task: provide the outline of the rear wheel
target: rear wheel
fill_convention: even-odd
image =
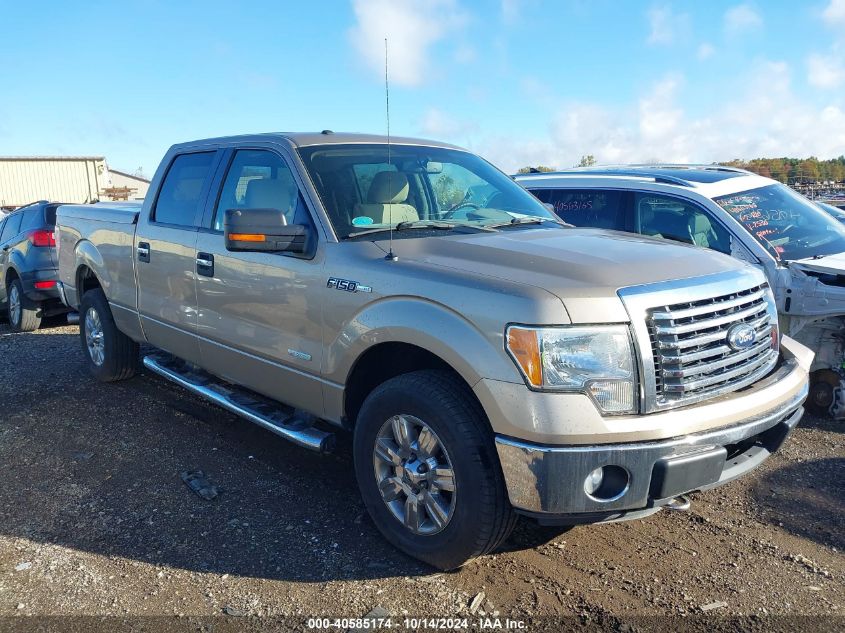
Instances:
[[[8,316],[10,324],[13,330],[19,332],[29,332],[37,330],[41,323],[41,319],[37,303],[31,300],[24,294],[22,285],[19,279],[14,279],[7,289],[8,307]]]
[[[117,329],[107,301],[101,289],[97,288],[84,293],[80,309],[80,339],[90,372],[99,380],[109,382],[130,378],[137,372],[139,348],[137,343]]]
[[[365,400],[356,424],[354,442],[355,471],[364,502],[376,526],[392,544],[412,556],[444,570],[457,568],[472,558],[493,550],[507,537],[514,525],[515,515],[509,503],[490,428],[480,407],[458,377],[443,371],[419,371],[393,378],[375,389]]]

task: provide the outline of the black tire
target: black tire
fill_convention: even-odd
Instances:
[[[815,415],[822,417],[830,417],[830,410],[835,398],[835,389],[839,387],[841,379],[839,375],[834,371],[829,369],[823,369],[812,372],[810,376],[810,388],[809,395],[805,404],[806,409]]]
[[[41,322],[40,309],[37,303],[31,300],[24,294],[22,285],[19,279],[14,279],[9,285],[7,289],[8,317],[9,322],[12,329],[17,332],[31,332],[37,330],[40,326]],[[13,292],[18,298],[18,309],[14,314],[12,309],[13,303]]]
[[[107,300],[102,290],[98,288],[85,292],[80,308],[80,339],[82,348],[89,370],[94,377],[103,382],[112,382],[130,378],[135,375],[138,365],[139,345],[117,329]],[[88,338],[88,324],[95,320],[95,316],[99,323],[99,330],[102,334],[102,362],[95,361],[95,353],[89,349]],[[92,333],[98,330],[92,327]]]
[[[380,385],[365,400],[356,423],[353,448],[356,476],[364,503],[375,524],[389,542],[411,556],[443,570],[456,569],[471,559],[494,550],[508,537],[515,523],[516,516],[509,502],[491,430],[482,409],[460,378],[450,372],[426,370],[400,375]],[[392,513],[380,492],[374,466],[374,450],[379,433],[385,423],[397,415],[413,416],[431,428],[450,459],[454,476],[454,504],[451,517],[441,530],[432,534],[417,534],[410,530]]]

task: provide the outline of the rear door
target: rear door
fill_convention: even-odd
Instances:
[[[217,157],[216,150],[177,153],[171,161],[148,215],[141,214],[135,236],[136,275],[138,288],[138,310],[146,338],[152,345],[192,362],[200,362],[199,344],[197,340],[196,251],[197,234]]]
[[[10,215],[6,218],[0,233],[0,273],[2,273],[2,277],[0,277],[0,301],[5,303],[7,296],[7,290],[5,280],[11,257],[12,250],[21,225],[22,213],[18,212]]]
[[[6,220],[5,217],[0,219],[0,305],[5,301],[6,290],[5,285],[5,273],[7,256],[6,252],[2,247],[3,244],[2,235]]]

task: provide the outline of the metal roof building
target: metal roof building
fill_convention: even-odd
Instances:
[[[0,157],[0,208],[14,208],[38,200],[47,200],[74,203],[82,203],[99,199],[102,190],[110,186],[108,169],[104,156],[40,156],[26,157],[14,156],[12,157]]]

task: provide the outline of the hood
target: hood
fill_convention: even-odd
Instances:
[[[845,252],[821,257],[817,259],[809,258],[794,260],[788,262],[790,268],[796,268],[803,270],[826,274],[837,275],[845,274]]]
[[[596,308],[611,309],[621,321],[628,318],[616,293],[620,288],[744,269],[747,264],[713,251],[627,233],[595,229],[515,228],[498,232],[423,238],[406,238],[394,242],[394,250],[399,257],[543,288],[557,296],[564,304],[573,322],[596,322]]]

